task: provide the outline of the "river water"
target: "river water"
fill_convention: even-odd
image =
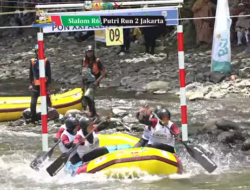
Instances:
[[[29,166],[29,164],[39,150],[41,150],[41,136],[38,129],[33,129],[21,128],[18,130],[1,125],[0,130],[0,178],[1,190],[23,189],[24,190],[81,190],[93,190],[97,189],[104,190],[165,190],[223,190],[250,189],[250,182],[249,157],[247,153],[244,155],[238,152],[230,152],[226,154],[222,154],[219,147],[207,144],[206,141],[200,143],[200,145],[212,152],[218,167],[213,174],[208,174],[184,152],[181,152],[180,157],[184,166],[184,174],[180,175],[172,175],[167,177],[159,176],[152,176],[139,172],[139,178],[127,177],[127,171],[120,170],[124,175],[124,179],[118,179],[113,177],[109,178],[105,177],[102,173],[92,174],[83,174],[74,178],[66,176],[62,171],[52,178],[46,173],[45,168],[39,172],[33,171]],[[188,102],[188,112],[189,128],[191,132],[202,127],[205,121],[212,118],[222,118],[238,121],[249,121],[249,114],[250,108],[248,99],[241,98],[235,99],[214,100],[194,102]],[[114,89],[110,90],[99,90],[97,98],[97,108],[102,112],[109,111],[111,106],[121,106],[130,108],[131,114],[134,114],[139,107],[146,104],[151,105],[164,105],[170,109],[173,116],[172,120],[178,124],[180,123],[180,114],[179,99],[171,95],[135,95],[134,93],[116,92]],[[30,95],[27,91],[27,81],[17,81],[13,80],[1,84],[0,95],[6,96]],[[49,146],[53,145],[52,138],[57,129],[54,129],[49,135],[50,139]],[[53,161],[60,154],[57,149],[52,158]],[[111,133],[114,131],[110,130],[105,133]],[[141,134],[136,133],[132,134],[137,136]]]

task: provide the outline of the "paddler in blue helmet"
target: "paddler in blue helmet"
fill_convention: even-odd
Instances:
[[[29,122],[29,126],[35,126],[35,122],[37,121],[36,108],[37,104],[37,100],[40,95],[40,85],[39,66],[38,49],[38,45],[35,45],[34,49],[35,51],[36,57],[30,60],[30,72],[29,76],[30,82],[29,90],[31,91],[31,102],[30,106],[31,116],[31,121]],[[44,59],[45,69],[46,84],[47,90],[50,83],[51,85],[51,72],[50,61],[46,58]],[[47,95],[47,105],[50,106],[51,103],[48,94]]]
[[[168,110],[163,108],[158,110],[157,113],[152,112],[148,107],[145,107],[139,111],[139,122],[146,125],[151,127],[150,128],[151,134],[147,145],[146,146],[146,147],[150,147],[167,151],[173,153],[175,153],[175,139],[177,139],[181,140],[180,137],[180,131],[178,127],[170,120],[171,118],[171,114]],[[154,114],[156,118],[150,118],[150,113]]]

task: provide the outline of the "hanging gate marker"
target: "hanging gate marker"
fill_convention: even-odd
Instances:
[[[122,27],[119,27],[115,28],[107,28],[106,31],[106,45],[109,46],[122,45],[124,44],[123,37],[123,29]]]

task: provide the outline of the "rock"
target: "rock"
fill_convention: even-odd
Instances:
[[[170,89],[169,84],[169,82],[161,81],[151,81],[153,82],[149,82],[146,86],[147,91],[153,92],[159,90],[163,90],[168,91]]]
[[[48,110],[47,117],[48,115],[48,119],[53,120],[59,119],[59,114],[55,108],[49,108]]]
[[[185,77],[186,81],[186,85],[190,84],[190,83],[194,82],[195,77],[193,73],[194,72],[187,72],[187,73]]]
[[[166,94],[168,92],[164,90],[156,90],[158,91],[154,91],[153,94]]]
[[[211,74],[210,72],[209,81],[215,83],[219,83],[223,81],[227,76],[226,74],[217,72],[212,72]]]
[[[223,83],[222,85],[221,83],[221,88],[223,89],[227,89],[232,85],[229,83]]]
[[[209,119],[204,125],[203,129],[202,129],[201,133],[205,133],[203,132],[210,134],[217,134],[218,130],[217,126],[215,124],[218,119]]]
[[[121,85],[121,81],[122,77],[120,76],[115,78],[109,83],[109,87],[119,87]]]
[[[250,137],[250,130],[246,130],[242,131],[242,137],[246,139]]]
[[[236,123],[228,120],[222,119],[220,119],[216,121],[215,124],[218,128],[219,129],[224,131],[228,131],[232,129],[233,130],[237,130],[239,129],[239,125]]]
[[[208,93],[205,97],[205,99],[210,99],[212,98],[217,99],[222,98],[228,93],[224,92],[216,92],[212,91]]]
[[[124,117],[123,116],[122,121],[124,121],[126,123],[137,123],[138,121],[136,118],[131,115],[128,115]]]
[[[250,138],[247,139],[243,142],[241,150],[243,151],[247,151],[250,150]]]
[[[125,110],[119,107],[114,107],[113,109],[112,107],[112,112],[115,116],[120,117],[124,117],[129,114],[128,111],[129,110]]]
[[[116,126],[116,131],[125,131],[125,128],[122,126],[118,126],[117,128]]]
[[[233,143],[234,141],[234,133],[226,131],[224,132],[222,132],[217,138],[218,141],[224,143]]]
[[[248,80],[243,80],[240,82],[235,84],[235,86],[242,89],[246,87],[250,87],[250,81]]]
[[[145,125],[141,124],[132,124],[131,126],[131,130],[138,132],[140,132],[144,131]]]
[[[11,122],[11,126],[15,127],[20,126],[22,126],[25,122],[26,121],[22,119],[18,119],[20,120],[17,120],[13,122]]]
[[[68,110],[65,114],[66,117],[71,114],[76,114],[83,115],[83,112],[79,110],[75,109],[72,109]]]
[[[246,67],[242,69],[239,69],[239,76],[242,78],[249,78],[250,76],[250,67]]]
[[[198,92],[194,92],[189,98],[190,101],[199,100],[205,99],[204,98],[204,93],[200,92],[196,91]]]

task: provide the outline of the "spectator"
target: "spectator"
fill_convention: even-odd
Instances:
[[[212,30],[213,25],[213,21],[210,19],[195,19],[194,22],[196,30],[196,40],[197,44],[201,45],[205,43],[210,44],[212,43],[213,33],[213,28]],[[203,17],[213,17],[212,9],[213,5],[209,0],[199,0],[193,5],[192,10],[194,13],[194,18]]]
[[[10,25],[13,26],[23,26],[22,22],[19,17],[19,14],[15,14],[13,18],[12,16],[10,20]],[[15,37],[22,34],[23,33],[23,29],[21,28],[14,28],[11,30],[11,34],[14,38]]]
[[[123,28],[123,35],[124,45],[119,46],[121,47],[121,48],[119,52],[117,53],[122,56],[123,55],[124,55],[126,51],[128,53],[129,52],[130,44],[130,29],[128,28]]]
[[[242,41],[244,34],[245,36],[246,42],[249,47],[249,36],[248,38],[249,33],[250,23],[250,19],[247,17],[239,17],[236,23],[236,26],[235,26],[237,33],[237,45],[242,45]],[[239,15],[248,15],[250,12],[250,11],[246,9],[242,3],[240,3],[239,6],[238,5],[240,11],[241,11]]]

